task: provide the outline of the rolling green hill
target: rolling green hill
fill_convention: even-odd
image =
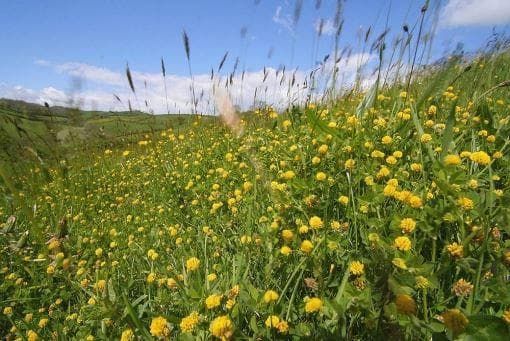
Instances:
[[[42,158],[50,157],[58,151],[58,153],[77,147],[81,149],[94,148],[98,146],[112,146],[136,141],[140,135],[151,134],[158,131],[171,128],[178,129],[189,122],[190,117],[186,115],[152,115],[137,111],[131,112],[118,112],[84,111],[74,108],[44,106],[10,99],[0,99],[0,157],[4,159],[19,160],[24,156],[36,154]]]

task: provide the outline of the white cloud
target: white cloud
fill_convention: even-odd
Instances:
[[[485,25],[489,26],[493,25],[506,24],[510,23],[510,0],[449,0],[443,9],[441,15],[441,22],[442,26],[459,27],[457,26]]]
[[[168,112],[162,73],[147,73],[131,70],[136,96],[130,90],[124,73],[88,64],[73,62],[59,64],[38,60],[36,64],[53,69],[56,72],[76,78],[82,78],[92,82],[67,92],[52,86],[48,86],[38,90],[20,86],[9,86],[0,83],[0,97],[18,99],[41,104],[47,101],[50,105],[75,106],[88,110],[123,111],[128,110],[128,99],[134,109],[153,112],[159,114]],[[302,86],[306,82],[310,85],[308,78],[311,70],[287,70],[282,82],[282,72],[272,68],[266,68],[266,76],[264,81],[264,70],[253,71],[235,75],[232,79],[233,85],[227,88],[234,103],[243,109],[249,108],[255,101],[270,104],[278,108],[284,108],[291,102],[303,102],[311,90]],[[166,78],[169,109],[170,113],[191,113],[190,89],[191,82],[190,77],[168,74]],[[211,80],[210,74],[199,74],[194,76],[195,93],[199,101],[198,107],[199,111],[210,114],[214,113],[214,99],[213,86],[223,88],[227,80],[225,76]],[[354,54],[338,63],[338,88],[351,84],[359,67],[367,64],[375,57],[367,53],[363,54]],[[310,95],[319,98],[325,88],[331,81],[330,76],[333,65],[332,57],[331,59],[316,72],[316,88]],[[294,76],[294,85],[289,88],[289,83]],[[114,94],[121,97],[122,103],[115,98]]]
[[[102,83],[112,85],[122,85],[124,80],[121,74],[110,70],[82,63],[71,62],[60,64],[55,64],[45,60],[36,60],[35,64],[42,66],[52,68],[59,73],[66,74],[71,76],[93,81],[98,83]]]
[[[44,104],[44,102],[48,102],[51,105],[64,105],[68,104],[69,97],[62,91],[50,86],[41,89],[37,91],[18,85],[12,87],[2,84],[0,87],[0,97],[9,98],[18,100],[22,100],[35,103]]]
[[[283,14],[282,12],[282,8],[281,6],[277,6],[275,13],[273,16],[272,20],[276,23],[284,28],[289,31],[290,34],[293,35],[295,34],[293,25],[293,21],[290,15],[288,14]]]
[[[333,35],[336,33],[336,29],[334,24],[334,20],[328,19],[318,19],[315,23],[314,27],[316,32],[321,34],[322,35]]]

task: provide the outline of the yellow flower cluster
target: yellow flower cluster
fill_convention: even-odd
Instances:
[[[352,261],[349,266],[349,272],[353,275],[358,276],[363,274],[364,272],[364,264],[358,261]]]
[[[411,249],[412,245],[411,240],[406,236],[399,236],[401,237],[397,237],[394,241],[394,247],[399,250],[404,251],[408,251]]]
[[[405,218],[400,221],[400,227],[402,231],[402,233],[411,233],[415,230],[416,226],[416,222],[414,219],[410,218]]]
[[[208,296],[205,301],[205,306],[206,304],[207,309],[213,309],[220,306],[222,297],[221,295],[213,294],[209,296]]]
[[[200,316],[198,312],[194,311],[187,316],[183,318],[182,319],[180,323],[180,329],[185,333],[189,333],[193,331],[193,330],[200,321]]]
[[[265,303],[271,303],[277,301],[279,297],[279,294],[276,292],[272,290],[269,290],[264,293],[263,299]]]
[[[403,314],[406,314],[411,315],[416,313],[416,303],[414,299],[410,296],[406,294],[400,294],[396,296],[395,302],[397,309],[397,311]]]
[[[275,315],[271,315],[266,319],[265,324],[267,328],[273,328],[277,329],[278,332],[282,334],[286,334],[288,332],[289,326],[287,322],[283,320],[280,319],[279,316]]]
[[[319,229],[323,227],[323,222],[321,218],[317,216],[314,216],[310,218],[309,223],[310,227],[311,227],[314,229]]]
[[[323,305],[323,303],[321,299],[314,297],[313,298],[309,298],[305,303],[305,312],[308,313],[313,313],[318,312],[322,309]]]
[[[478,151],[470,154],[470,160],[474,162],[481,165],[487,165],[491,162],[491,158],[490,157],[486,152],[482,151]]]
[[[210,324],[209,330],[213,336],[217,337],[223,341],[228,340],[233,337],[233,329],[234,327],[232,322],[227,315],[223,315],[214,319]]]
[[[461,333],[466,328],[469,323],[469,321],[466,317],[460,310],[455,308],[456,309],[450,309],[444,312],[441,316],[443,322],[447,328],[453,331],[454,335]]]
[[[195,257],[190,257],[186,262],[186,269],[189,271],[194,271],[198,269],[200,265],[200,261],[199,259]]]
[[[160,317],[153,318],[150,327],[150,334],[156,337],[164,337],[169,335],[170,331],[167,320],[163,317],[159,316]]]

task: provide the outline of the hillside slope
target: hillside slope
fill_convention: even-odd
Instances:
[[[0,99],[0,148],[4,157],[16,158],[26,154],[26,147],[34,150],[44,158],[48,157],[55,153],[78,146],[82,148],[93,148],[97,145],[108,145],[112,146],[134,141],[144,134],[148,134],[172,127],[176,128],[186,124],[189,120],[186,115],[151,115],[139,112],[117,112],[83,111],[75,108],[49,107],[14,100]]]
[[[73,150],[74,156],[55,163],[32,162],[23,174],[13,173],[0,187],[0,308],[0,328],[9,338],[74,339],[175,339],[372,340],[418,340],[422,339],[507,340],[510,333],[510,147],[509,55],[505,54],[474,59],[468,64],[454,60],[423,75],[409,87],[399,84],[345,96],[332,103],[309,103],[280,114],[267,107],[222,123],[206,117],[192,117],[187,125],[166,128],[153,134],[138,134],[128,143]],[[109,122],[110,117],[92,117],[87,122]]]

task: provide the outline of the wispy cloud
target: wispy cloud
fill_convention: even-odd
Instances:
[[[282,6],[277,6],[275,13],[273,16],[272,21],[281,26],[285,29],[292,35],[296,34],[295,33],[294,31],[293,20],[290,14],[283,14],[283,11]]]
[[[441,26],[446,27],[473,26],[489,26],[510,23],[510,0],[449,0],[447,4],[444,7],[441,14]]]
[[[123,77],[120,73],[112,71],[108,69],[77,62],[69,62],[61,64],[57,64],[44,60],[36,60],[35,64],[42,66],[51,68],[59,73],[92,81],[94,82],[112,85],[122,85],[124,81]]]
[[[321,35],[334,35],[336,31],[334,20],[330,19],[318,19],[315,23],[314,25],[315,31]]]

